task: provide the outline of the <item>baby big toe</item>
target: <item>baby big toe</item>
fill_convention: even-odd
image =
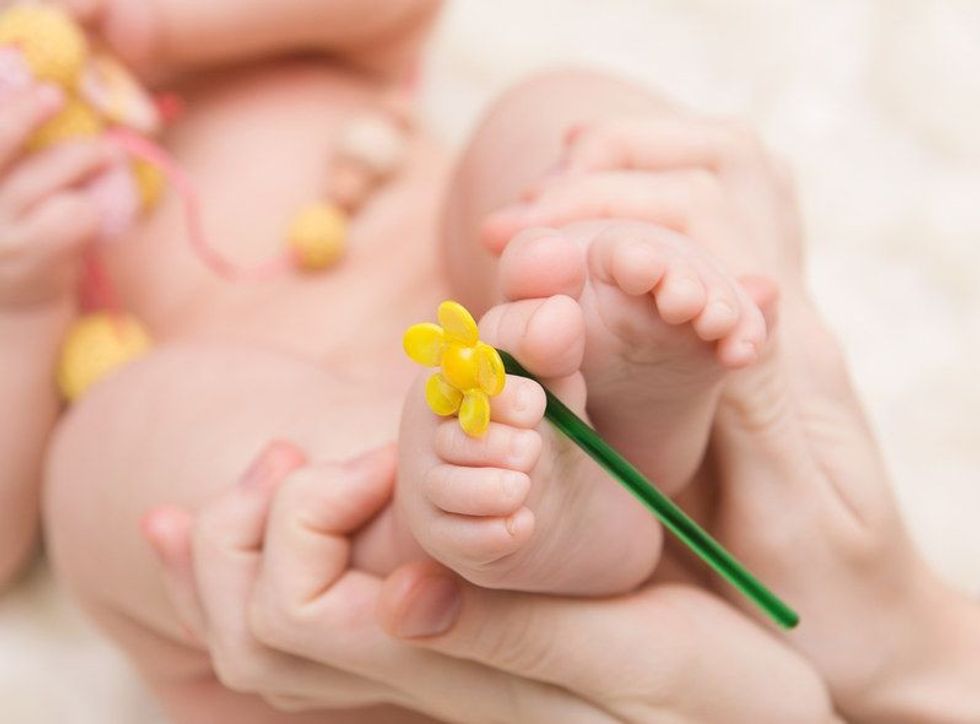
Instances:
[[[530,299],[500,305],[491,309],[483,318],[480,325],[482,336],[490,343],[513,354],[528,370],[542,378],[566,377],[577,371],[581,365],[585,344],[585,329],[582,311],[578,303],[569,297],[560,295],[544,299]]]

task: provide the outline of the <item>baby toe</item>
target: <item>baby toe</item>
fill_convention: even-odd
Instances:
[[[613,283],[628,295],[639,295],[651,292],[664,276],[670,258],[677,255],[666,239],[644,227],[633,224],[617,224],[606,229],[599,234],[589,249],[589,266],[595,278],[607,283]]]
[[[714,341],[720,339],[730,333],[739,321],[739,303],[731,289],[726,285],[716,284],[714,289],[708,292],[708,300],[703,309],[693,321],[693,327],[696,333],[703,341]]]
[[[761,310],[752,302],[746,298],[742,301],[739,320],[732,330],[718,342],[717,351],[717,357],[724,366],[732,368],[744,367],[756,361],[765,342],[767,334],[766,322]]]
[[[476,518],[463,515],[443,514],[436,516],[430,527],[430,543],[435,547],[429,552],[445,564],[465,576],[470,572],[482,569],[518,551],[530,538],[534,529],[534,515],[528,508],[523,507],[508,517]]]
[[[517,511],[523,504],[530,487],[530,480],[527,474],[509,469],[486,467],[467,467],[445,464],[433,467],[423,476],[422,485],[424,494],[433,505],[443,512],[465,516],[493,517],[508,516]]]
[[[514,427],[528,429],[536,427],[543,420],[546,404],[546,397],[541,385],[532,380],[514,375],[508,375],[502,392],[491,399],[491,420]]]
[[[523,300],[494,307],[481,320],[481,335],[490,343],[513,354],[532,373],[542,378],[563,377],[573,374],[580,368],[585,346],[585,329],[582,311],[577,302],[569,297],[559,295],[544,299]]]
[[[692,320],[702,311],[706,302],[706,288],[694,266],[686,260],[677,259],[670,262],[661,281],[653,291],[659,315],[667,324],[681,324]]]
[[[477,439],[466,434],[453,419],[440,424],[436,431],[434,449],[439,458],[451,464],[477,467],[492,466],[527,472],[536,464],[541,451],[542,443],[540,434],[535,430],[514,428],[503,424],[492,422],[484,436]]]

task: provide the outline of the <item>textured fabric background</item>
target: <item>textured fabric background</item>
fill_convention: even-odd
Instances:
[[[970,0],[825,0],[820,3],[752,0],[459,0],[447,10],[432,48],[424,91],[426,114],[432,125],[458,144],[478,112],[496,92],[529,71],[556,64],[584,64],[623,72],[697,108],[746,116],[796,167],[808,230],[813,287],[829,319],[846,344],[854,372],[894,474],[896,488],[915,536],[930,560],[951,582],[980,594],[980,535],[974,522],[980,506],[980,389],[976,374],[980,342],[980,5]],[[93,633],[41,566],[0,604],[0,721],[27,723],[152,722],[155,709],[119,656]]]

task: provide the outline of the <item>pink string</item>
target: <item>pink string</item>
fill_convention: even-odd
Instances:
[[[105,269],[97,250],[90,246],[83,255],[84,274],[82,280],[81,301],[83,310],[87,312],[95,310],[105,310],[113,316],[120,314],[121,307],[115,287]]]
[[[292,254],[285,251],[268,260],[251,267],[243,267],[228,260],[209,243],[202,224],[200,197],[192,182],[170,155],[158,145],[131,130],[118,127],[108,131],[106,135],[131,155],[148,163],[160,170],[177,193],[182,203],[188,237],[192,249],[205,265],[219,276],[230,281],[264,281],[275,277],[287,271],[294,266]]]

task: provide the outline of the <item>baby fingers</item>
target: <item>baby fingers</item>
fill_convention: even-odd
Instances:
[[[107,166],[113,158],[111,148],[101,141],[86,140],[78,142],[60,144],[38,152],[13,167],[0,187],[0,218],[16,219],[47,198],[77,186]]]
[[[43,85],[20,90],[4,99],[3,112],[0,116],[0,174],[19,155],[33,132],[45,121],[50,118],[60,109],[64,102],[63,93],[55,86]]]

